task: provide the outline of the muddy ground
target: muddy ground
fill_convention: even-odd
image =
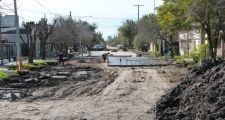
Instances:
[[[163,95],[166,90],[170,89],[178,84],[181,77],[183,77],[187,70],[182,68],[178,68],[173,66],[161,67],[124,68],[116,68],[118,67],[109,68],[103,63],[96,62],[95,64],[91,63],[79,63],[76,61],[71,61],[67,64],[71,64],[60,67],[49,67],[23,76],[22,79],[13,82],[1,83],[0,98],[0,120],[76,120],[150,120],[155,118],[154,111],[153,111],[157,100]],[[17,85],[24,85],[25,87],[21,88]]]

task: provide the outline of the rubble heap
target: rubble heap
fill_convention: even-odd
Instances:
[[[156,107],[156,118],[159,120],[196,120],[194,119],[203,120],[225,120],[225,63],[218,61],[209,60],[204,63],[201,67],[193,69],[182,81],[178,86],[171,90],[158,101]]]
[[[13,101],[25,99],[29,101],[37,100],[42,99],[64,99],[70,97],[90,96],[95,95],[101,94],[105,87],[112,83],[117,76],[118,76],[116,72],[112,71],[107,71],[107,72],[102,69],[97,67],[81,66],[70,65],[66,65],[63,67],[48,67],[41,69],[33,71],[28,71],[22,72],[18,75],[14,76],[11,78],[0,82],[0,100],[8,100]]]

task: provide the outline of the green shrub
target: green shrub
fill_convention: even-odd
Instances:
[[[33,63],[33,65],[38,66],[43,66],[47,65],[47,62],[43,60],[39,60],[41,61],[37,61]]]
[[[11,76],[2,71],[0,71],[0,80],[1,80],[7,79]]]
[[[182,56],[175,56],[175,59],[177,63],[183,63],[184,62],[184,58],[186,57]]]
[[[155,53],[154,51],[154,56],[156,57],[160,57],[161,55],[160,51],[156,51]]]
[[[11,70],[16,70],[16,65],[11,65],[6,67],[8,68],[6,69]]]
[[[194,61],[196,64],[200,59],[200,54],[198,49],[196,48],[195,48],[190,52],[190,56]]]
[[[31,69],[39,67],[34,64],[30,64],[26,63],[27,64],[24,64],[23,63],[22,68],[27,69]]]
[[[189,55],[188,57],[188,55],[176,56],[175,58],[177,63],[183,63],[185,60],[185,58],[192,58],[195,63],[197,63],[201,60],[199,59],[203,59],[207,57],[208,55],[209,57],[209,46],[208,44],[205,44],[201,45],[196,48],[192,49]]]
[[[205,57],[209,56],[209,45],[208,44],[204,44],[199,46],[199,50],[200,58],[207,58]]]
[[[190,53],[190,57],[193,58],[193,59],[196,63],[200,61],[200,59],[205,59],[208,55],[209,57],[209,45],[208,44],[205,44],[198,46],[198,48],[193,49]]]
[[[38,61],[37,61],[31,64],[27,63],[23,64],[22,67],[22,68],[27,69],[34,69],[39,68],[43,66],[47,65],[47,62],[42,60]],[[10,70],[16,70],[16,65],[10,65],[12,66],[8,66],[7,69]]]

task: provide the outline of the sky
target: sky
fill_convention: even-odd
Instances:
[[[146,14],[154,13],[154,0],[60,0],[62,1],[56,0],[17,0],[18,14],[20,18],[20,23],[23,21],[35,21],[35,22],[39,21],[42,17],[46,16],[50,22],[57,16],[69,16],[70,10],[74,19],[79,19],[87,21],[91,23],[94,23],[98,25],[97,31],[103,33],[103,37],[106,38],[117,34],[117,30],[119,26],[121,26],[126,19],[131,19],[137,21],[138,17],[138,8],[132,5],[139,4],[145,6],[140,7],[140,17]],[[13,0],[2,0],[0,3],[1,7],[0,10],[3,15],[10,14],[14,14],[13,5]],[[164,2],[161,0],[155,0],[156,4],[156,7],[162,4]]]

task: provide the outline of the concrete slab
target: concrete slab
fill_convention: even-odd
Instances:
[[[163,65],[163,64],[160,59],[156,59],[141,57],[119,57],[109,56],[108,61],[109,59],[109,64],[107,65],[112,66],[131,66],[129,67],[136,66],[150,66]]]
[[[136,53],[128,51],[119,51],[115,52],[107,51],[91,51],[91,57],[100,57],[103,55],[101,54],[108,53],[114,56],[130,56],[135,57],[138,55]],[[82,55],[85,57],[88,57],[88,54],[86,53]],[[77,56],[79,57],[83,56],[81,55]]]

